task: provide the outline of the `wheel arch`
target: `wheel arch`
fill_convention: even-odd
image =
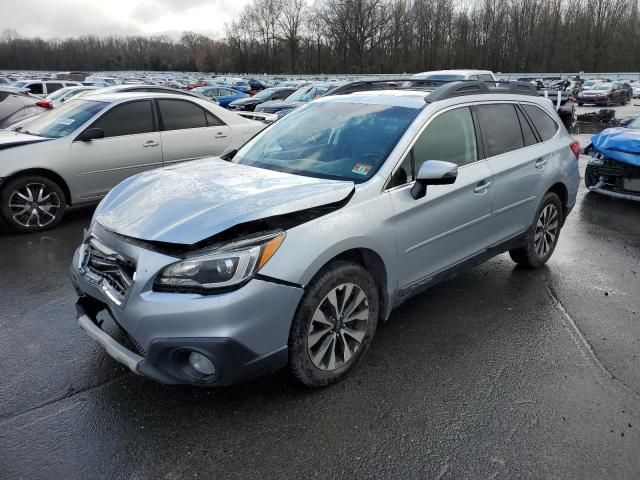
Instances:
[[[548,189],[546,193],[555,193],[560,199],[562,205],[563,213],[562,220],[563,218],[563,224],[568,214],[568,194],[569,196],[568,190],[565,184],[561,182],[557,182]]]
[[[390,312],[390,298],[388,284],[388,272],[382,257],[372,249],[360,247],[345,250],[337,254],[323,264],[316,272],[312,278],[315,278],[324,270],[337,261],[347,261],[359,265],[368,271],[371,275],[376,285],[379,295],[379,305],[380,319],[386,320]]]
[[[63,192],[66,198],[66,204],[70,206],[71,204],[71,193],[67,182],[58,174],[51,170],[40,168],[30,168],[16,172],[9,176],[4,178],[0,188],[9,181],[22,177],[34,175],[45,177],[59,185]]]

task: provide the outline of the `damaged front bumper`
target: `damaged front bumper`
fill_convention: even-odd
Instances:
[[[587,187],[590,191],[617,198],[636,201],[640,201],[640,167],[627,164],[606,158],[592,158],[587,167],[585,174]]]
[[[153,289],[156,273],[176,259],[161,253],[125,242],[118,237],[96,225],[93,233],[99,235],[101,242],[99,246],[110,254],[103,262],[115,262],[121,258],[132,263],[130,290],[123,297],[117,297],[105,284],[114,280],[108,274],[99,279],[89,275],[82,267],[86,250],[81,247],[77,250],[70,270],[73,283],[79,297],[77,305],[77,322],[87,335],[100,344],[108,354],[133,372],[167,384],[229,385],[240,382],[285,366],[288,358],[287,345],[291,322],[304,291],[302,287],[257,275],[239,289],[208,295],[160,292]],[[205,357],[215,366],[215,375],[199,375],[190,367],[189,356],[193,352]]]

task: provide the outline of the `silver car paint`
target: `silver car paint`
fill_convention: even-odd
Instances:
[[[164,165],[161,131],[107,138],[86,142],[75,141],[78,134],[111,109],[128,101],[158,98],[170,98],[194,102],[211,111],[226,123],[227,127],[208,127],[204,129],[193,129],[181,130],[181,136],[172,139],[174,145],[167,145],[167,150],[183,152],[184,157],[179,160],[188,160],[202,156],[203,130],[207,130],[211,147],[209,155],[221,154],[225,149],[238,147],[267,125],[249,120],[227,111],[209,102],[194,98],[168,94],[146,93],[93,94],[90,100],[106,102],[105,108],[65,137],[36,143],[41,137],[27,136],[35,142],[22,146],[23,138],[10,131],[0,131],[0,144],[14,143],[19,146],[0,150],[0,180],[30,169],[37,169],[50,172],[64,180],[71,196],[69,200],[71,204],[94,202],[102,197],[116,184],[137,173]],[[221,130],[228,139],[223,146],[217,146],[215,137]],[[83,99],[72,99],[67,104]],[[167,162],[178,160],[173,156]]]
[[[396,167],[412,146],[417,136],[435,116],[447,109],[472,103],[529,102],[537,105],[562,124],[547,100],[515,95],[484,95],[449,99],[426,105],[377,173],[368,182],[355,185],[353,194],[346,207],[289,229],[280,248],[259,273],[263,276],[288,283],[281,284],[254,279],[236,292],[206,297],[192,294],[169,294],[152,291],[152,283],[158,271],[177,259],[140,249],[114,237],[101,226],[103,222],[123,234],[136,237],[199,239],[206,233],[198,219],[203,205],[200,201],[173,209],[170,202],[157,203],[146,213],[159,217],[152,221],[154,228],[141,228],[145,221],[142,215],[119,210],[117,215],[108,217],[109,203],[127,205],[127,187],[145,179],[143,175],[114,190],[99,208],[92,230],[113,249],[129,252],[137,258],[140,275],[124,308],[112,310],[125,329],[132,329],[140,343],[168,332],[174,336],[194,337],[205,333],[211,336],[240,335],[248,348],[260,353],[286,348],[290,324],[302,294],[302,288],[309,284],[322,266],[337,256],[351,249],[365,249],[380,259],[385,267],[387,307],[384,316],[405,299],[399,292],[415,284],[428,284],[431,276],[522,232],[534,221],[534,213],[543,195],[555,183],[563,183],[568,190],[567,207],[573,206],[579,182],[578,163],[569,148],[571,139],[562,125],[554,138],[535,147],[480,161],[460,169],[457,181],[453,185],[429,186],[426,197],[416,201],[410,195],[411,184],[387,190],[387,183]],[[417,98],[379,99],[379,92],[374,96],[354,95],[316,100],[322,102],[383,101],[409,104]],[[257,210],[264,217],[283,213],[291,192],[280,190],[281,199],[271,199]],[[250,185],[240,184],[254,196],[273,175],[265,171],[252,176]],[[86,282],[75,268],[73,275],[83,291],[103,301],[104,297]],[[158,228],[181,225],[180,230],[170,230],[175,237],[158,237]],[[548,160],[541,174],[535,164],[539,157]],[[213,235],[223,226],[211,220],[209,233]],[[534,178],[535,190],[523,190],[523,184]],[[188,195],[188,182],[181,182],[180,195]],[[235,215],[220,213],[222,222],[231,222]],[[476,192],[478,184],[492,182],[484,191]],[[259,216],[250,210],[238,221]],[[184,216],[191,214],[197,220],[184,223]],[[149,188],[145,193],[153,197],[157,189]],[[313,199],[317,192],[312,188],[306,193]],[[177,171],[187,176],[189,166]],[[339,199],[343,192],[324,200]],[[159,196],[166,200],[168,192],[159,192]],[[498,185],[505,181],[514,182],[511,186]],[[288,210],[293,211],[301,206],[292,204]]]

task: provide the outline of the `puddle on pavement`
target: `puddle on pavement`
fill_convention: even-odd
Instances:
[[[619,126],[618,122],[601,123],[599,122],[578,122],[576,121],[573,126],[569,129],[570,133],[575,134],[596,134],[608,128],[611,128]]]

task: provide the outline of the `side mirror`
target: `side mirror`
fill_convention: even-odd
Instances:
[[[77,139],[84,142],[88,142],[97,139],[102,139],[105,135],[103,130],[99,128],[89,128],[82,132]]]
[[[428,160],[423,163],[417,175],[414,185],[411,190],[412,197],[417,200],[425,196],[428,185],[441,185],[452,184],[456,181],[458,172],[458,167],[455,163],[435,160]]]

